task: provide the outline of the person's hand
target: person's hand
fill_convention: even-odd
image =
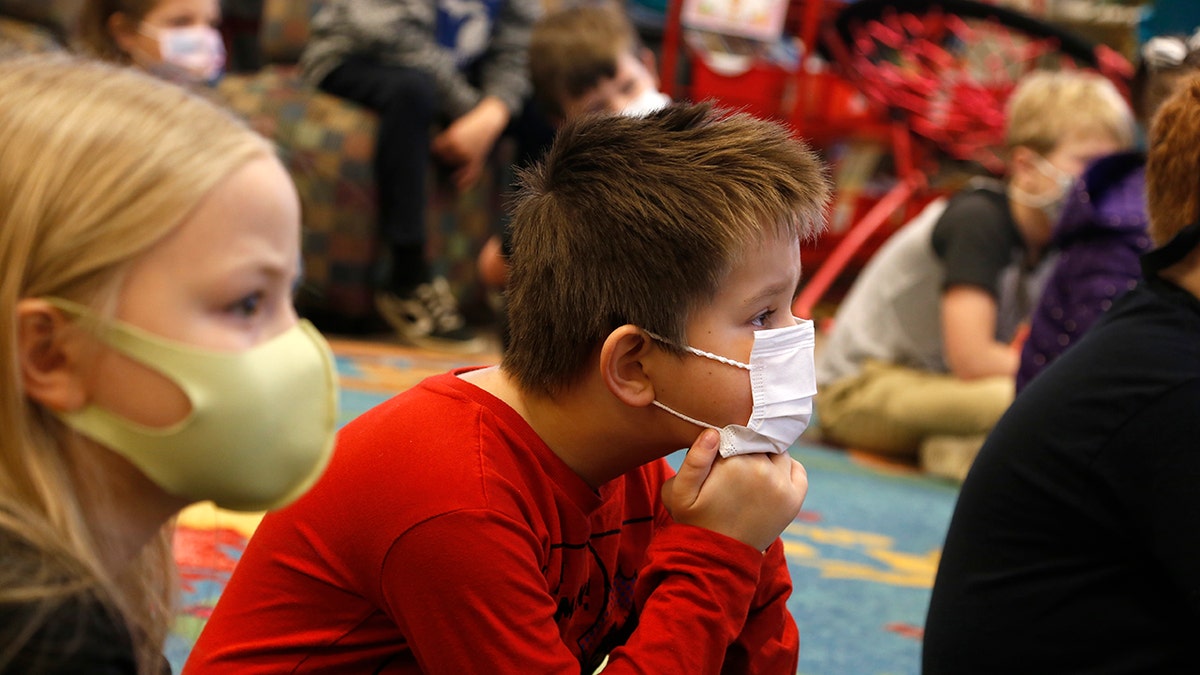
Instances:
[[[431,149],[435,156],[445,164],[455,167],[454,178],[456,185],[462,189],[477,180],[484,164],[497,139],[509,122],[510,114],[506,105],[496,97],[485,97],[476,106],[453,122],[432,140]]]
[[[676,522],[698,526],[732,537],[760,551],[767,549],[799,512],[808,489],[807,475],[803,466],[787,454],[757,454],[720,458],[717,449],[720,434],[707,428],[697,439],[687,454],[678,474],[665,482],[662,489],[662,501]]]

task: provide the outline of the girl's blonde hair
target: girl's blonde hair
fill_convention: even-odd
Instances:
[[[107,312],[113,311],[123,272],[131,262],[175,229],[219,182],[249,161],[271,154],[270,145],[229,114],[187,92],[134,71],[60,56],[0,61],[0,313],[0,423],[0,542],[29,553],[24,568],[0,559],[0,603],[34,606],[43,617],[83,591],[93,594],[127,622],[143,673],[161,664],[161,648],[171,621],[175,578],[168,527],[125,570],[106,569],[106,525],[89,518],[112,494],[59,420],[25,396],[17,358],[16,303],[23,298],[58,296]],[[22,646],[17,642],[0,645],[0,671]]]

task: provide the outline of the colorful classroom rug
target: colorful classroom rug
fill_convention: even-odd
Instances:
[[[943,538],[958,489],[952,485],[905,469],[866,461],[845,452],[802,442],[792,452],[808,470],[810,488],[803,512],[783,535],[795,589],[789,605],[802,633],[798,675],[917,675],[924,616]],[[258,515],[232,514],[202,503],[181,513],[175,540],[183,587],[181,614],[167,645],[168,658],[177,674],[258,521]],[[461,365],[495,362],[495,355],[470,361],[376,343],[333,341],[342,383],[342,423],[426,377]],[[667,458],[677,467],[682,452]]]

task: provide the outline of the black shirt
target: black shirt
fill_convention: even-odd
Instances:
[[[1195,641],[1200,632],[1200,301],[1166,281],[1152,280],[1129,292],[1085,337],[1022,392],[988,438],[962,488],[943,551],[927,619],[922,667],[927,675],[973,673],[1200,673]]]

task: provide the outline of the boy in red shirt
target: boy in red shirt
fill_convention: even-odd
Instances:
[[[349,423],[322,481],[292,506],[264,517],[185,668],[185,673],[595,673],[795,673],[799,634],[785,604],[792,590],[779,534],[797,515],[808,487],[805,472],[785,451],[808,423],[814,387],[811,322],[794,320],[789,310],[800,278],[799,242],[818,229],[830,187],[815,155],[776,124],[700,105],[671,107],[646,117],[588,117],[564,125],[544,162],[528,172],[513,218],[510,293],[511,343],[499,367],[460,370],[431,378]],[[690,444],[691,450],[674,478],[662,457]]]

